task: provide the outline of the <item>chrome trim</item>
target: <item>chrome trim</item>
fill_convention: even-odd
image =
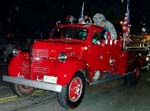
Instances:
[[[62,52],[58,55],[58,60],[61,62],[65,62],[67,58],[67,57],[66,53]]]
[[[29,86],[41,89],[52,91],[57,92],[61,92],[62,88],[62,86],[60,85],[50,83],[38,81],[35,81],[22,78],[14,77],[3,75],[2,78],[2,80],[8,82],[18,84]]]

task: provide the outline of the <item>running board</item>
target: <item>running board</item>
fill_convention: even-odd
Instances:
[[[118,79],[122,78],[131,74],[135,72],[136,71],[131,71],[133,72],[129,72],[121,76],[117,76],[115,75],[112,77],[108,77],[104,79],[94,81],[90,83],[90,85],[94,85],[106,82]]]

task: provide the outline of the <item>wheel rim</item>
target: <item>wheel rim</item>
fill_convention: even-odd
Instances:
[[[139,77],[139,68],[136,68],[135,71],[135,76],[137,80]]]
[[[70,101],[75,102],[79,99],[82,93],[83,85],[81,78],[77,77],[75,77],[71,82],[69,86],[69,97]]]
[[[31,92],[32,93],[34,89],[35,88],[28,86],[20,85],[18,86],[21,91],[24,92]]]

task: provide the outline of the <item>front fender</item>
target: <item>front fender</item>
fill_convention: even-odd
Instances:
[[[68,61],[64,62],[66,63],[58,63],[57,66],[56,64],[54,69],[53,67],[53,72],[51,72],[57,74],[57,75],[58,78],[57,83],[63,85],[64,86],[68,84],[73,77],[78,70],[79,72],[79,70],[84,68],[85,69],[86,68],[86,64],[84,62],[77,60],[70,60]]]
[[[8,66],[8,75],[11,76],[15,76],[15,77],[19,75],[21,72],[22,74],[22,67],[25,62],[26,64],[25,63],[26,67],[28,70],[26,70],[28,73],[30,61],[29,57],[29,53],[25,52],[22,52],[12,58],[9,63]]]

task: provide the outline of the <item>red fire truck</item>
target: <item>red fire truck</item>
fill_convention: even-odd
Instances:
[[[112,39],[109,33],[102,27],[90,24],[57,24],[52,30],[50,34],[49,39],[45,40],[36,40],[33,45],[30,52],[23,52],[20,50],[13,50],[14,56],[10,62],[8,68],[8,75],[3,75],[3,81],[9,82],[13,84],[12,87],[18,96],[28,96],[34,92],[35,88],[47,90],[52,91],[57,93],[58,102],[65,108],[74,108],[78,106],[81,102],[84,96],[85,90],[86,85],[92,85],[100,83],[109,81],[115,79],[123,78],[125,82],[127,82],[134,85],[138,83],[140,76],[140,70],[143,65],[142,51],[145,50],[145,46],[134,47],[130,47],[124,46],[124,41],[120,36],[116,39]]]

